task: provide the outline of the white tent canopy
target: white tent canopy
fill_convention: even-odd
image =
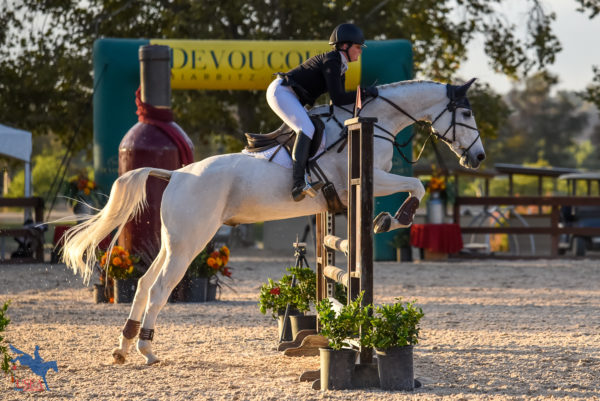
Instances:
[[[32,137],[31,133],[26,131],[17,129],[0,124],[0,155],[3,155],[21,160],[25,162],[25,197],[31,197],[31,173],[30,162],[32,150]]]

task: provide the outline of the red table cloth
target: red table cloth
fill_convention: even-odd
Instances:
[[[411,227],[410,239],[411,245],[419,248],[423,248],[432,251],[442,253],[455,253],[460,251],[463,247],[462,237],[459,224],[413,224]]]

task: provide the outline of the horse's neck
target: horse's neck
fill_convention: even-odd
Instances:
[[[430,81],[403,81],[378,87],[380,95],[388,99],[418,121],[431,121],[447,101],[446,88],[443,84]],[[395,134],[415,122],[407,116],[380,98],[375,98],[364,105],[360,116],[377,117],[377,124],[390,132]],[[354,105],[350,104],[342,107],[334,107],[334,113],[335,119],[325,118],[327,134],[327,144],[329,145],[338,139],[342,131],[339,124],[343,125],[346,120],[352,118]],[[318,106],[311,110],[311,114],[326,114],[330,111],[328,106]]]
[[[398,110],[384,100],[377,98],[365,106],[362,114],[376,116],[380,124],[392,133],[396,133],[417,121],[430,121],[434,118],[433,114],[437,114],[442,107],[447,103],[446,88],[443,84],[430,81],[405,81],[391,84],[385,85],[379,87],[379,94],[388,99],[411,116],[411,118]]]

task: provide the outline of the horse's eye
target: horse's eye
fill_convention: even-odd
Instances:
[[[473,114],[471,110],[465,110],[467,111],[463,111],[462,113],[465,118],[469,118],[473,116]]]

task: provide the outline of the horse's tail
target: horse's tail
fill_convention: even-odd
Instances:
[[[141,212],[146,205],[146,182],[149,175],[152,175],[167,180],[171,177],[172,171],[146,167],[126,172],[114,182],[107,204],[98,214],[84,217],[84,221],[71,229],[66,233],[63,247],[62,260],[66,265],[82,275],[85,284],[89,284],[93,269],[97,261],[96,250],[98,244],[114,230],[118,229],[111,242],[107,252],[111,251],[117,239],[126,223]]]

